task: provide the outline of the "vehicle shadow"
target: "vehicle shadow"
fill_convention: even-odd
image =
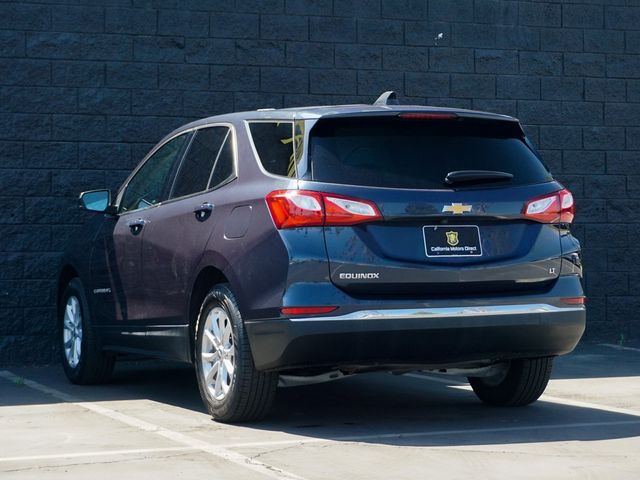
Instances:
[[[301,436],[300,441],[313,440],[355,441],[374,444],[418,446],[486,445],[573,441],[593,441],[640,436],[640,415],[541,400],[530,406],[521,408],[496,408],[483,405],[468,388],[441,377],[439,381],[423,378],[376,373],[355,376],[330,383],[279,389],[273,409],[265,420],[242,424],[242,428]],[[47,385],[86,401],[101,401],[145,399],[207,415],[200,399],[193,369],[183,364],[148,362],[127,362],[119,365],[110,384],[91,387],[81,387],[68,384],[59,368],[46,373]],[[640,382],[640,368],[634,372],[625,371],[631,382]],[[558,369],[558,378],[566,378],[568,367]],[[584,382],[598,383],[597,374],[593,380],[582,377]],[[220,426],[211,421],[212,432]],[[19,401],[8,399],[13,404]]]
[[[602,410],[548,402],[543,400],[522,408],[503,408],[489,407],[479,402],[473,392],[456,384],[449,386],[439,382],[411,377],[396,377],[377,374],[348,379],[329,384],[279,390],[276,404],[269,419],[252,426],[256,428],[335,440],[395,445],[427,446],[478,445],[569,441],[589,441],[640,436],[640,417]]]

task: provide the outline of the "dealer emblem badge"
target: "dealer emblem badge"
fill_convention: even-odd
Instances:
[[[454,246],[458,245],[459,241],[458,236],[458,232],[454,231],[448,231],[447,233],[446,231],[447,242],[450,246]]]

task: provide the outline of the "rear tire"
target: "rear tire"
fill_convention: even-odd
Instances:
[[[505,372],[491,377],[468,377],[469,381],[473,390],[480,400],[489,405],[498,406],[523,406],[535,402],[543,393],[551,376],[553,357],[543,357],[541,358],[511,360]]]
[[[63,294],[59,305],[58,318],[59,331],[58,335],[61,354],[61,361],[66,375],[73,384],[100,384],[108,381],[114,368],[115,358],[102,351],[96,334],[92,326],[90,312],[83,285],[79,278],[73,278],[67,286]]]
[[[255,369],[248,339],[235,297],[227,284],[221,284],[214,287],[205,297],[200,310],[196,327],[196,342],[195,357],[197,381],[202,399],[213,419],[222,422],[241,422],[261,419],[267,414],[274,400],[278,379],[278,374],[262,372]]]

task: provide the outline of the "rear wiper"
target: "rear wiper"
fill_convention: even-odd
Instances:
[[[476,170],[463,170],[459,171],[453,171],[448,173],[443,182],[448,185],[467,183],[480,183],[500,181],[507,181],[513,179],[513,174],[500,171]]]

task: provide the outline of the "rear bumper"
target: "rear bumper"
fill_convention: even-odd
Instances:
[[[538,302],[506,305],[498,305],[397,309],[358,310],[343,315],[289,319],[253,320],[246,323],[255,364],[259,370],[280,370],[311,367],[363,367],[442,366],[491,362],[515,358],[553,356],[568,353],[574,348],[584,332],[585,324],[585,308],[581,306],[561,306]]]

